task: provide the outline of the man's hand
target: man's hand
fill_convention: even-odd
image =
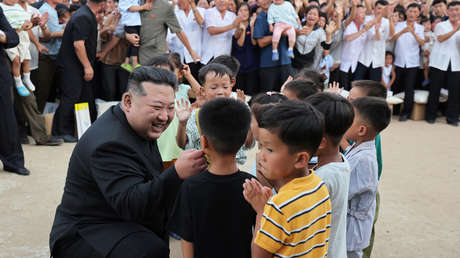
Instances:
[[[135,34],[136,33],[128,34],[130,33],[125,33],[125,37],[127,41],[128,40],[133,46],[137,47],[141,46],[139,44],[140,39],[139,35]]]
[[[196,53],[193,49],[190,54],[191,56],[194,61],[194,63],[196,63],[201,60],[201,57],[197,54],[199,53]]]
[[[152,9],[152,2],[148,0],[141,6],[144,11],[151,11]]]
[[[257,213],[262,214],[264,209],[265,205],[272,195],[272,191],[269,187],[263,186],[255,179],[246,179],[244,184],[243,185],[243,189],[244,187],[243,193],[244,197],[246,200],[253,208]]]
[[[84,80],[87,81],[91,81],[93,79],[94,73],[93,68],[90,66],[84,68]]]
[[[180,123],[182,124],[186,124],[191,114],[192,110],[192,108],[189,102],[184,100],[182,97],[181,100],[177,100],[176,103],[177,107],[176,108],[176,114]]]
[[[41,27],[45,26],[49,18],[49,16],[48,12],[45,12],[45,13],[41,15],[41,17],[40,21],[38,25]]]
[[[44,52],[49,53],[49,49],[43,45],[39,43],[37,47],[37,49],[39,53],[43,53]]]
[[[207,163],[204,154],[205,153],[201,150],[190,149],[184,151],[179,157],[175,163],[175,168],[178,175],[181,179],[185,179],[189,177],[199,173],[207,168]]]

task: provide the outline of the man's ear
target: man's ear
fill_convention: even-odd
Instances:
[[[132,99],[133,97],[131,93],[127,92],[122,95],[122,99],[121,103],[122,107],[125,112],[129,112],[132,107]]]
[[[308,168],[308,165],[311,157],[310,154],[305,151],[301,151],[303,152],[298,152],[296,155],[296,157],[294,165],[295,168],[298,169]]]

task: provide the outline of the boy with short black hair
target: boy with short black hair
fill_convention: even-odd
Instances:
[[[252,247],[252,258],[279,256],[280,257],[323,257],[327,255],[331,216],[331,205],[326,185],[314,172],[308,170],[308,164],[311,157],[317,150],[323,136],[324,124],[323,115],[308,103],[288,100],[272,107],[264,112],[258,122],[259,126],[259,153],[258,168],[265,178],[271,181],[278,194],[272,197],[270,188],[261,186],[256,180],[247,180],[244,185],[244,196],[257,213],[256,225]]]
[[[352,88],[349,93],[348,100],[351,102],[360,97],[368,96],[369,97],[377,97],[381,98],[386,99],[387,95],[387,90],[385,86],[380,82],[371,80],[357,80],[353,82],[352,83]]]
[[[325,131],[320,145],[316,154],[318,157],[318,164],[313,168],[318,176],[324,180],[328,189],[331,200],[332,210],[332,216],[331,231],[329,241],[328,257],[335,258],[339,257],[343,258],[347,258],[346,237],[346,230],[348,195],[350,175],[350,167],[348,162],[344,156],[340,153],[339,148],[340,141],[347,130],[353,122],[354,116],[353,106],[344,98],[338,95],[330,93],[319,93],[309,97],[305,101],[311,104],[321,112],[325,118]]]
[[[306,98],[319,92],[319,90],[316,85],[312,82],[307,80],[299,79],[298,81],[297,79],[289,82],[283,87],[282,92],[288,99],[298,100],[300,101],[305,99]]]
[[[361,97],[352,102],[355,113],[355,117],[352,125],[345,135],[346,139],[352,140],[354,143],[345,155],[350,165],[351,171],[348,198],[347,233],[347,255],[349,258],[354,257],[362,257],[363,253],[363,249],[369,246],[376,206],[376,194],[378,186],[378,169],[375,144],[375,139],[377,135],[389,125],[391,118],[391,112],[389,107],[385,100],[375,97]]]
[[[249,174],[238,170],[235,155],[244,143],[250,126],[251,116],[249,109],[243,102],[229,98],[218,98],[209,101],[202,106],[199,116],[201,131],[201,148],[211,161],[208,169],[188,179],[182,185],[172,215],[170,230],[176,233],[182,237],[182,251],[184,257],[232,257],[251,258],[251,251],[252,229],[254,225],[256,214],[252,208],[244,199],[242,186],[245,180],[255,178]]]
[[[238,74],[240,67],[240,62],[235,57],[228,55],[221,55],[211,60],[209,64],[221,64],[229,68],[232,73],[231,76],[232,84],[233,86],[236,82],[236,78]]]

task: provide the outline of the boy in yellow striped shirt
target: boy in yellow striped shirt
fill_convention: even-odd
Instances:
[[[323,257],[327,256],[331,219],[331,205],[328,191],[324,182],[312,171],[308,171],[308,164],[311,157],[316,151],[322,139],[324,128],[324,119],[322,114],[309,104],[296,101],[286,101],[266,110],[258,121],[259,127],[259,142],[258,167],[263,175],[269,180],[278,193],[271,198],[271,189],[264,187],[254,179],[245,181],[243,193],[246,199],[252,206],[257,213],[257,217],[252,247],[252,258],[273,257]]]

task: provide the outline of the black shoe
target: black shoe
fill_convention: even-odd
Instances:
[[[30,171],[28,169],[24,168],[13,169],[13,168],[4,167],[4,171],[26,176],[30,174]]]
[[[408,120],[408,116],[406,115],[400,115],[399,120],[399,121],[403,122]]]
[[[450,126],[458,127],[458,122],[453,122],[447,121],[447,124],[452,125]]]
[[[41,143],[37,143],[37,145],[53,146],[62,145],[60,144],[64,143],[64,139],[57,137],[52,136],[47,142]]]
[[[428,122],[426,123],[433,124],[435,123],[435,119],[427,119],[426,121]]]
[[[23,137],[20,138],[20,143],[23,144],[30,144],[30,142],[27,136]]]
[[[73,143],[78,141],[78,139],[70,135],[64,135],[62,136],[57,137],[60,138],[65,142],[68,143]]]

